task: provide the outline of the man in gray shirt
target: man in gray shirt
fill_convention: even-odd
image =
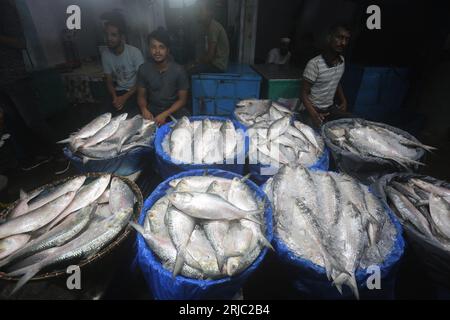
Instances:
[[[308,114],[311,121],[305,121],[319,128],[323,122],[330,121],[338,118],[350,116],[347,112],[347,102],[340,81],[345,69],[345,64],[343,54],[351,36],[348,28],[342,25],[335,25],[330,30],[327,39],[327,46],[323,53],[310,60],[304,70],[301,97],[302,103]]]
[[[138,99],[138,104],[143,117],[150,120],[153,119],[160,125],[164,124],[170,115],[178,118],[187,114],[186,107],[189,84],[188,78],[183,67],[174,62],[170,57],[170,37],[164,29],[160,28],[149,35],[149,48],[152,61],[144,63],[139,69],[137,81]]]
[[[138,68],[145,62],[142,54],[138,48],[129,45],[125,43],[125,24],[120,19],[116,19],[105,22],[105,27],[108,49],[102,52],[102,63],[108,90],[111,96],[111,101],[108,102],[108,109],[115,114],[126,112],[131,116],[138,114],[139,112],[136,102],[136,79]],[[111,110],[111,103],[114,108]]]

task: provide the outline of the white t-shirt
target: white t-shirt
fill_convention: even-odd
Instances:
[[[124,90],[130,90],[136,83],[137,72],[140,66],[145,62],[142,53],[138,48],[125,44],[123,52],[119,55],[114,54],[111,50],[107,49],[102,52],[102,64],[104,73],[113,77],[117,84],[116,89],[117,91]]]
[[[341,79],[345,69],[345,61],[343,56],[340,56],[342,62],[335,66],[329,67],[321,55],[319,55],[309,61],[304,71],[303,76],[304,79],[312,84],[309,99],[316,108],[323,109],[329,107],[334,103],[334,99],[338,85]]]
[[[271,64],[276,64],[281,65],[290,63],[291,53],[289,52],[284,56],[281,55],[280,50],[279,48],[274,48],[269,52],[266,63]]]

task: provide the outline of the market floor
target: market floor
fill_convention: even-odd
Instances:
[[[98,288],[89,294],[75,297],[86,299],[152,299],[151,295],[142,274],[135,264],[134,257],[134,241],[131,241],[123,255],[116,257],[105,266],[100,260],[96,268],[115,270],[113,274]],[[269,252],[266,258],[244,286],[243,291],[244,299],[284,299],[306,299],[307,297],[299,294],[293,287],[292,275],[279,261],[273,252]],[[436,298],[433,287],[431,287],[421,262],[408,247],[398,270],[398,276],[395,291],[396,299],[431,299]],[[76,174],[76,170],[72,167],[63,175],[55,175],[54,163],[49,163],[29,172],[22,172],[18,170],[8,170],[9,183],[8,188],[0,196],[0,201],[5,203],[14,201],[18,197],[20,189],[27,191],[31,190],[41,185]],[[58,137],[62,139],[93,118],[101,112],[97,104],[76,105],[50,119],[50,123],[56,130]],[[438,150],[426,158],[427,166],[420,169],[424,173],[443,179],[450,180],[450,173],[448,165],[450,157],[450,150],[449,137],[427,136],[426,132],[421,134],[419,138],[424,142],[437,146]],[[149,168],[139,177],[137,182],[143,192],[144,200],[162,179]],[[87,287],[85,292],[90,292]]]

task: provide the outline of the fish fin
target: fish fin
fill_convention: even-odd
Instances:
[[[172,275],[174,279],[181,271],[183,267],[185,259],[186,249],[187,246],[186,245],[179,249],[179,250],[177,253],[177,255]]]
[[[10,295],[11,296],[13,295],[19,290],[32,278],[41,270],[41,263],[37,263],[28,267],[23,268],[8,274],[10,276],[23,275],[14,288]]]
[[[20,199],[23,200],[27,198],[28,196],[28,194],[22,189],[20,189]]]

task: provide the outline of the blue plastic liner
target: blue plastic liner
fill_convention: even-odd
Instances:
[[[154,151],[153,144],[147,148],[143,147],[134,148],[127,152],[111,159],[91,160],[84,164],[81,158],[70,151],[67,147],[63,150],[65,155],[78,172],[83,173],[98,172],[113,173],[122,176],[128,176],[142,170],[147,165],[153,161],[154,155]]]
[[[340,300],[355,299],[354,295],[346,285],[343,286],[343,292],[342,296],[327,278],[325,268],[317,265],[309,260],[301,258],[294,254],[285,244],[281,239],[274,235],[273,244],[280,261],[284,264],[290,274],[294,288],[299,292],[299,295],[314,299],[327,299]],[[357,269],[356,274],[356,278],[361,299],[388,299],[390,300],[395,298],[395,287],[396,275],[402,255],[403,256],[405,244],[402,234],[402,228],[400,223],[390,209],[385,207],[388,214],[396,229],[396,239],[393,245],[391,253],[387,256],[383,263],[379,265],[381,278],[381,289],[368,290],[366,280],[374,273],[369,273],[364,269]]]
[[[270,168],[270,165],[256,164],[249,164],[249,170],[251,174],[251,179],[259,185],[264,184],[268,179],[272,177],[272,175],[261,175],[261,168]],[[328,171],[329,167],[329,150],[325,145],[323,153],[316,163],[307,168],[309,169],[313,169],[317,170]]]
[[[140,268],[155,299],[162,300],[194,300],[217,299],[231,299],[242,287],[251,274],[256,270],[263,260],[267,252],[267,248],[263,248],[260,254],[257,258],[248,268],[238,275],[233,277],[227,277],[217,280],[200,280],[190,279],[182,276],[172,277],[172,272],[164,268],[157,257],[152,252],[145,241],[141,234],[137,234],[137,258]],[[170,188],[169,183],[172,180],[190,176],[202,176],[206,172],[203,170],[194,170],[178,174],[161,183],[145,202],[138,222],[143,225],[147,212],[153,205],[158,200],[165,195],[167,190]],[[271,205],[264,192],[255,184],[250,179],[244,182],[254,191],[257,198],[265,202],[266,237],[270,242],[273,236],[272,211]],[[236,177],[241,178],[243,177],[225,170],[208,170],[208,175],[232,179]]]
[[[248,153],[249,145],[249,140],[246,133],[246,128],[242,124],[227,117],[205,116],[195,116],[188,119],[192,122],[195,121],[201,121],[207,118],[211,120],[222,121],[231,120],[236,128],[242,130],[245,136],[244,148],[241,152],[245,152],[244,156],[240,157],[240,154],[235,157],[233,164],[183,164],[178,161],[172,159],[163,149],[162,144],[167,134],[169,134],[174,124],[173,122],[164,125],[157,129],[155,140],[155,153],[158,172],[162,178],[167,178],[178,173],[185,171],[201,169],[201,170],[210,169],[219,169],[243,175],[244,173],[245,163],[239,164],[237,164],[237,158],[244,158],[243,162],[245,162],[245,155]]]

